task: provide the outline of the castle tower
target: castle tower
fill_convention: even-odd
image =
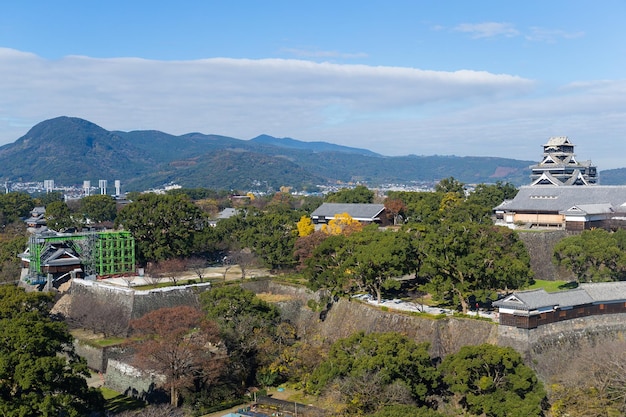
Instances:
[[[550,137],[548,143],[544,145],[543,159],[539,164],[530,166],[531,171],[531,185],[551,185],[555,186],[566,185],[594,185],[598,183],[597,171],[597,167],[592,165],[590,161],[578,162],[575,157],[574,150],[574,146],[566,136]]]

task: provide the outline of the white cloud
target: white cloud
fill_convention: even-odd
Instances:
[[[356,53],[348,53],[336,51],[327,51],[315,49],[304,49],[288,48],[284,48],[280,51],[286,54],[300,58],[321,58],[326,59],[330,58],[353,59],[367,58],[368,54],[362,52]]]
[[[574,39],[584,37],[585,33],[581,31],[575,32],[568,32],[558,29],[549,29],[538,27],[531,27],[528,34],[524,35],[527,40],[539,42],[554,43],[560,39]]]
[[[510,23],[488,22],[481,23],[465,23],[457,25],[454,29],[456,31],[462,32],[470,34],[472,38],[489,38],[502,36],[507,37],[514,37],[520,34],[518,30]]]
[[[624,153],[623,137],[626,130],[626,81],[609,81],[573,84],[543,91],[534,81],[510,75],[466,70],[451,72],[431,71],[412,68],[333,64],[296,60],[269,59],[257,60],[217,58],[203,60],[166,62],[133,58],[99,59],[81,56],[69,56],[59,60],[46,60],[31,54],[0,48],[0,139],[5,144],[15,140],[38,122],[61,115],[82,117],[110,130],[154,129],[174,134],[193,132],[210,133],[248,139],[263,133],[279,137],[287,136],[302,140],[321,140],[351,146],[364,147],[386,155],[442,154],[498,156],[534,160],[540,157],[542,144],[551,135],[569,135],[577,146],[578,159],[592,159],[602,169],[619,166],[612,156]]]

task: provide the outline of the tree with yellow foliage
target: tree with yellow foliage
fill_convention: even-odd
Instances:
[[[299,237],[305,237],[310,235],[315,231],[315,227],[310,217],[303,215],[300,220],[297,224],[298,233]]]
[[[348,235],[352,233],[357,232],[362,230],[362,224],[358,221],[354,219],[346,212],[340,214],[336,214],[332,220],[330,220],[328,224],[322,226],[322,231],[330,235],[337,235],[341,234]]]

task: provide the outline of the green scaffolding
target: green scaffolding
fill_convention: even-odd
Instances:
[[[42,261],[55,243],[62,243],[73,250],[80,259],[86,275],[93,275],[102,276],[135,273],[135,242],[130,232],[126,231],[107,231],[105,232],[92,232],[52,235],[39,235],[31,236],[29,240],[29,277],[34,278],[42,276]]]

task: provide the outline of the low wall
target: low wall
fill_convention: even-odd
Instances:
[[[105,379],[105,386],[115,391],[138,398],[148,400],[152,399],[160,394],[156,389],[165,381],[163,376],[148,372],[144,372],[127,363],[117,360],[109,359]]]
[[[210,288],[211,283],[203,283],[172,287],[167,287],[148,290],[137,290],[116,286],[103,282],[74,279],[71,286],[71,305],[69,309],[70,315],[75,306],[81,303],[86,304],[92,303],[94,296],[106,300],[111,304],[119,307],[123,312],[122,316],[127,320],[137,319],[151,311],[163,308],[169,308],[184,305],[199,306],[198,294]]]
[[[523,329],[510,326],[498,326],[498,345],[510,346],[521,352],[531,356],[543,353],[550,350],[570,350],[575,349],[582,343],[595,345],[605,340],[620,338],[626,333],[626,313],[620,313],[585,317],[543,325],[535,329]]]

